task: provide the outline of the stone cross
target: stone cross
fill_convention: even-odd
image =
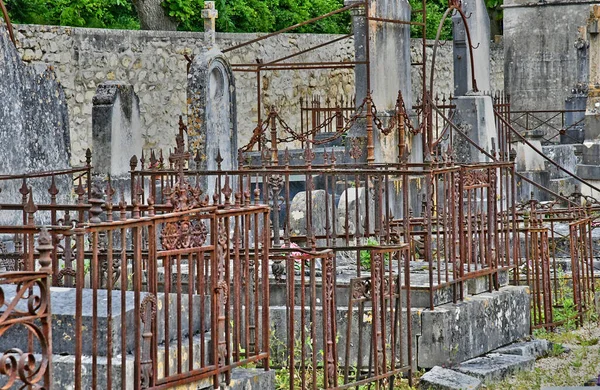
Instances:
[[[201,15],[204,20],[204,32],[208,39],[207,40],[210,46],[215,46],[216,19],[218,18],[218,11],[215,7],[215,1],[204,1],[204,8]]]

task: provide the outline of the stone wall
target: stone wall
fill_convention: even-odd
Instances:
[[[545,110],[564,109],[564,103],[577,80],[577,68],[575,43],[578,36],[578,28],[584,25],[589,15],[590,2],[586,0],[550,0],[533,4],[528,0],[508,0],[504,2],[505,81],[507,90],[511,95],[512,109]]]
[[[118,80],[132,84],[139,97],[145,149],[173,147],[179,115],[186,114],[187,61],[184,56],[197,54],[204,46],[204,33],[152,31],[128,31],[29,25],[16,25],[19,50],[26,62],[45,62],[53,66],[59,80],[64,87],[69,109],[73,164],[84,160],[84,149],[91,146],[91,121],[92,99],[98,84],[106,80]],[[270,105],[275,105],[291,127],[299,125],[299,98],[317,94],[335,100],[341,96],[347,97],[354,94],[354,74],[352,69],[289,71],[268,71],[260,73],[263,98],[263,114]],[[335,38],[329,35],[285,34],[227,53],[231,63],[255,63],[257,59],[267,62]],[[238,126],[238,145],[245,145],[257,121],[256,74],[236,71]],[[354,57],[353,39],[347,39],[300,56],[294,60],[310,62],[352,61]],[[452,45],[447,44],[439,48],[437,59],[435,89],[441,93],[450,94],[453,83]],[[217,43],[222,49],[256,38],[258,34],[237,34],[217,33]],[[492,49],[492,84],[494,89],[501,89],[502,83],[502,50]],[[414,97],[420,94],[420,76],[413,68]],[[411,49],[412,62],[418,60],[420,41],[414,40]],[[429,60],[432,48],[428,48]]]

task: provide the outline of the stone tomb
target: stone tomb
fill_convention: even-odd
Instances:
[[[142,153],[143,143],[142,132],[140,121],[139,100],[132,85],[117,81],[108,81],[99,85],[93,98],[92,121],[93,152],[95,157],[94,166],[94,173],[105,175],[109,174],[113,178],[129,177],[129,166],[131,155]]]
[[[64,92],[53,71],[46,64],[27,65],[23,63],[4,26],[0,25],[0,100],[0,171],[2,175],[21,174],[47,171],[49,166],[56,170],[70,168],[70,140],[68,110]],[[21,180],[0,181],[0,203],[21,203],[21,196],[18,191],[22,184]],[[34,202],[50,203],[50,196],[48,192],[51,182],[50,178],[29,180],[27,184],[35,195]],[[72,187],[71,179],[64,176],[56,178],[55,184],[58,189],[59,202],[70,196]],[[22,213],[4,212],[0,221],[0,225],[12,225],[22,223]],[[38,213],[37,223],[49,223],[49,213]]]

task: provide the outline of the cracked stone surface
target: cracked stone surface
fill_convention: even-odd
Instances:
[[[460,364],[454,369],[460,372],[480,379],[485,383],[492,383],[501,380],[522,370],[529,370],[533,369],[536,358],[516,355],[500,354],[493,353],[486,356],[469,360]]]
[[[473,390],[480,389],[482,385],[481,380],[465,374],[455,371],[436,366],[420,378],[419,389],[436,390]]]

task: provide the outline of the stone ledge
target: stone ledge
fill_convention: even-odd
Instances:
[[[510,355],[517,355],[527,357],[532,357],[536,358],[546,356],[548,355],[549,351],[551,351],[553,347],[553,343],[543,339],[538,339],[536,340],[526,341],[513,344],[507,346],[496,350],[493,352],[496,353]]]
[[[419,387],[420,389],[429,390],[476,390],[481,388],[482,384],[480,380],[465,374],[455,371],[436,366],[420,378]]]
[[[454,369],[460,372],[478,378],[485,383],[495,383],[502,380],[508,376],[522,370],[532,370],[535,363],[535,357],[527,357],[515,355],[507,355],[494,353],[486,356],[473,359],[460,364]]]
[[[424,368],[431,368],[435,366],[450,366],[477,357],[529,335],[530,329],[530,299],[528,287],[508,286],[492,293],[486,293],[467,298],[462,302],[455,304],[448,304],[436,307],[434,311],[424,310],[420,312],[421,320],[421,335],[418,340],[418,366]]]

